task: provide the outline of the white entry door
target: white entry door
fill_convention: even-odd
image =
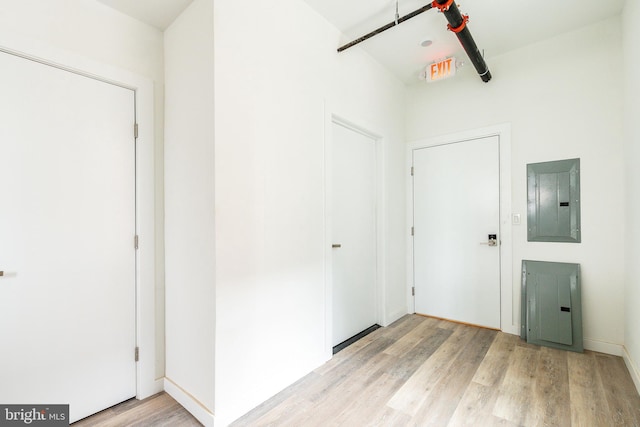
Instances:
[[[7,404],[70,404],[70,422],[76,421],[136,395],[135,332],[135,188],[134,93],[130,90],[0,52],[0,268],[3,273],[0,280],[0,402]]]
[[[376,198],[375,169],[376,160],[375,139],[334,122],[332,134],[332,198],[333,276],[333,342],[334,346],[376,324],[376,227],[375,202]]]
[[[493,328],[500,329],[500,310],[499,189],[499,141],[497,136],[413,150],[414,177],[413,182],[414,204],[414,262],[415,308],[416,313]],[[495,247],[489,236],[496,236]]]

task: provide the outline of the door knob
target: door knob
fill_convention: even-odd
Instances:
[[[341,244],[332,244],[332,248],[341,248]]]

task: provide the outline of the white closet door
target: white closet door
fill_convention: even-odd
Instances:
[[[0,52],[0,269],[4,273],[0,280],[0,402],[22,404],[70,404],[70,417],[72,422],[132,397],[136,394],[135,333],[135,188],[134,93],[130,90]]]
[[[339,246],[332,249],[333,257],[333,342],[334,346],[376,324],[376,272],[375,167],[376,163],[375,140],[367,136],[339,124],[333,123],[332,164],[332,192],[333,244]]]

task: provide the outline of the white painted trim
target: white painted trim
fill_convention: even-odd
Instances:
[[[501,331],[508,333],[519,335],[519,321],[513,309],[519,306],[513,302],[513,269],[511,207],[512,203],[511,184],[511,127],[510,123],[506,123],[478,129],[469,130],[410,142],[407,147],[406,165],[407,175],[406,187],[407,197],[407,255],[407,308],[409,312],[415,312],[415,305],[414,298],[411,294],[411,289],[414,285],[413,254],[413,239],[410,233],[410,229],[413,222],[413,201],[412,178],[409,172],[412,166],[413,151],[422,148],[493,136],[498,136],[499,140],[500,160],[500,221],[501,305]]]
[[[332,218],[330,217],[332,196],[329,190],[332,186],[332,176],[330,172],[332,152],[332,115],[330,109],[325,101],[324,106],[324,124],[323,147],[324,154],[323,161],[323,193],[324,197],[323,204],[324,250],[323,258],[325,299],[324,303],[325,311],[325,340],[324,344],[325,360],[330,360],[333,354],[332,349],[332,335],[333,327],[332,304],[333,297],[332,276],[332,251],[331,247],[332,243]]]
[[[583,339],[583,346],[585,350],[593,351],[597,352],[611,355],[616,356],[623,356],[623,345],[617,344],[597,340],[587,339]]]
[[[640,367],[636,366],[633,360],[626,347],[627,346],[622,346],[622,356],[625,363],[629,372],[639,394],[640,392]]]
[[[406,291],[406,305],[408,313],[415,313],[415,299],[411,292],[415,282],[413,247],[413,237],[411,231],[414,223],[413,210],[413,176],[411,172],[413,165],[413,157],[414,143],[409,142],[407,146],[405,160],[405,168],[406,212],[406,228],[405,232],[406,240]]]
[[[385,172],[384,138],[380,133],[375,131],[375,127],[362,122],[346,119],[347,115],[341,114],[335,111],[325,101],[324,156],[323,166],[324,180],[324,241],[325,245],[324,260],[325,282],[325,349],[326,361],[332,357],[332,334],[333,326],[332,305],[333,287],[332,248],[332,216],[331,212],[332,190],[332,147],[333,143],[332,132],[332,127],[334,123],[350,129],[369,137],[375,141],[376,163],[375,167],[376,203],[376,307],[376,322],[382,326],[388,325],[386,313],[386,283],[385,276],[386,268],[385,264],[386,242],[384,225],[386,220],[385,208],[386,200],[384,188]]]
[[[170,379],[166,377],[164,379],[164,388],[166,392],[190,413],[201,423],[206,427],[213,427],[214,425],[215,417],[213,413],[209,411],[206,407],[193,396],[187,392]]]
[[[164,377],[162,378],[157,379],[154,381],[153,390],[151,396],[162,392],[165,391],[165,384]]]
[[[153,84],[149,79],[119,68],[97,62],[82,56],[55,48],[37,41],[27,39],[17,35],[0,33],[0,50],[36,61],[134,90],[136,95],[136,115],[139,126],[139,136],[137,145],[136,168],[137,173],[136,194],[137,222],[136,227],[140,240],[136,267],[137,283],[136,296],[137,312],[136,327],[137,345],[140,349],[140,357],[137,366],[137,399],[143,399],[158,392],[155,373],[156,348],[155,341],[155,210],[154,146],[154,99]]]
[[[408,314],[408,310],[398,310],[388,315],[385,319],[385,324],[380,325],[385,327],[388,326],[394,322],[398,320],[407,314]]]

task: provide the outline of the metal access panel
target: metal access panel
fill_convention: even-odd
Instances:
[[[580,264],[533,261],[524,260],[522,267],[522,322],[521,337],[531,343],[551,347],[579,352],[583,351],[580,274]]]
[[[580,159],[572,159],[531,164],[527,164],[528,202],[528,241],[549,242],[568,242],[581,243],[580,220]]]

